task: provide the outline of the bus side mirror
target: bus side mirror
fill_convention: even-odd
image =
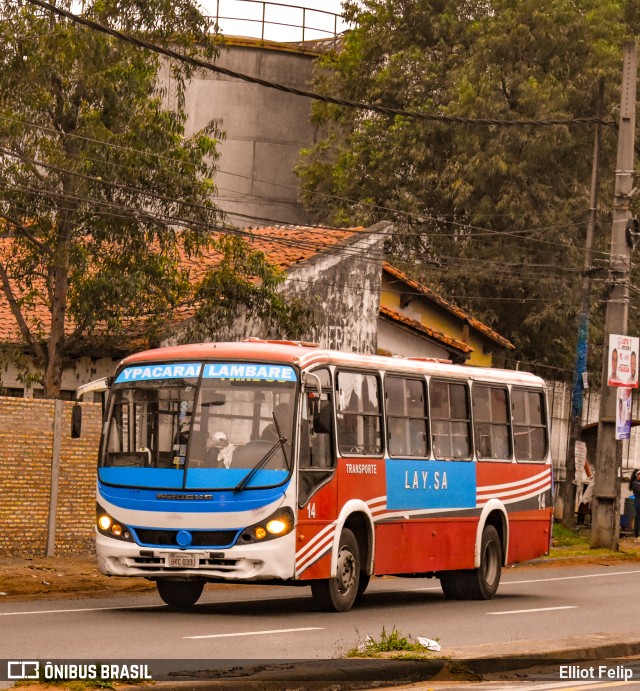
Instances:
[[[72,409],[71,432],[71,437],[75,439],[80,438],[81,434],[82,420],[82,408],[80,404],[76,403]]]

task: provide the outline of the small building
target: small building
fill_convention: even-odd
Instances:
[[[483,323],[472,317],[426,286],[414,280],[390,264],[383,262],[382,269],[380,308],[380,318],[378,328],[378,352],[415,357],[435,357],[478,366],[503,366],[507,352],[516,349],[511,342]]]

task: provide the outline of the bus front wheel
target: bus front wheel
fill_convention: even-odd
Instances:
[[[357,541],[351,530],[345,528],[341,533],[337,559],[337,571],[336,576],[328,579],[311,582],[312,595],[318,607],[323,611],[345,612],[351,609],[358,595],[361,573],[359,550]]]
[[[501,576],[502,556],[502,549],[499,535],[495,527],[488,525],[483,529],[481,545],[481,559],[479,568],[475,569],[443,572],[439,575],[443,592],[448,599],[474,600],[487,600],[493,598],[498,588]]]
[[[204,586],[204,581],[200,580],[157,579],[156,584],[158,592],[162,600],[171,607],[178,609],[184,609],[192,607],[198,600],[202,593]]]

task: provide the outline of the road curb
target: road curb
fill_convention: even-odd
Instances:
[[[593,634],[586,636],[576,636],[550,641],[517,641],[500,644],[485,644],[463,649],[450,649],[442,651],[452,660],[459,661],[477,674],[523,669],[534,665],[545,664],[551,665],[564,663],[618,659],[640,655],[640,633],[634,632],[625,635]]]
[[[194,672],[186,678],[181,674],[174,679],[158,679],[154,685],[165,691],[198,691],[245,688],[254,691],[332,690],[363,689],[383,684],[392,685],[429,681],[444,675],[461,680],[476,679],[485,674],[522,670],[530,667],[559,665],[567,663],[602,662],[640,655],[640,633],[617,636],[605,634],[577,636],[555,641],[521,641],[498,645],[490,644],[468,647],[463,650],[444,649],[435,657],[405,660],[391,659],[361,659],[307,660],[258,664],[254,661],[247,665],[240,661],[235,665],[224,669],[220,667]],[[149,691],[149,686],[125,686],[126,691]]]

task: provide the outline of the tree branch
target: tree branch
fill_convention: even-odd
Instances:
[[[46,353],[39,343],[34,339],[30,329],[24,318],[23,314],[10,282],[6,268],[2,262],[0,262],[0,282],[4,293],[22,336],[28,345],[33,349],[37,356],[43,363],[46,362]]]
[[[15,219],[5,214],[0,213],[0,217],[10,223],[25,236],[28,240],[49,257],[53,257],[53,251],[48,246],[37,239],[26,226]]]

